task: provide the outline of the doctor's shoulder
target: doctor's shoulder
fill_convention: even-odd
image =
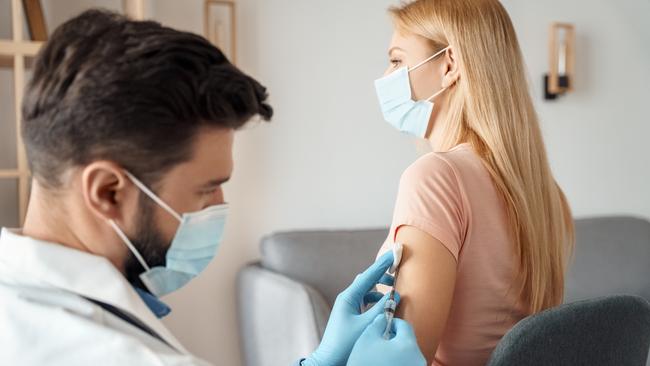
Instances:
[[[84,298],[72,293],[55,288],[28,286],[4,282],[0,278],[0,348],[0,365],[73,365],[209,365],[189,355],[180,353],[172,349],[165,350],[161,347],[154,347],[142,338],[127,334],[116,328],[107,326],[105,314],[98,310],[96,306]]]

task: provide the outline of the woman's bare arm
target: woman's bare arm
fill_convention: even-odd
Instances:
[[[455,284],[457,267],[456,260],[449,250],[438,240],[417,228],[410,226],[403,226],[397,231],[396,242],[404,243],[404,250],[396,285],[401,298],[396,316],[404,319],[413,325],[419,345],[429,364],[433,362],[435,354],[449,314]]]

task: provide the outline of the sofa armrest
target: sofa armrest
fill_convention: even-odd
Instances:
[[[319,344],[331,309],[320,294],[309,286],[263,268],[258,264],[252,264],[245,267],[239,272],[237,280],[237,295],[240,331],[244,365],[249,366],[268,366],[291,365],[297,360],[310,354]]]

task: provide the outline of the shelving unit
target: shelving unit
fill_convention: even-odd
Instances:
[[[26,41],[23,37],[24,18],[22,8],[22,4],[20,0],[11,0],[12,26],[12,40],[0,40],[0,67],[13,67],[14,116],[16,127],[16,146],[17,150],[16,154],[17,160],[16,165],[16,169],[6,169],[0,170],[0,179],[12,179],[18,181],[18,210],[19,220],[21,224],[25,215],[29,192],[29,184],[30,176],[28,168],[22,140],[20,135],[21,113],[21,108],[23,91],[25,84],[25,59],[36,55],[42,44],[41,42]]]
[[[12,28],[12,40],[0,40],[0,68],[13,68],[14,119],[16,135],[16,167],[10,170],[0,166],[0,180],[12,180],[17,181],[18,198],[17,203],[18,222],[22,226],[27,208],[31,178],[20,132],[22,98],[26,80],[26,65],[37,54],[43,43],[26,40],[23,33],[26,21],[21,0],[11,0]],[[142,19],[144,15],[144,0],[123,0],[123,9],[132,19]],[[3,139],[10,138],[12,136],[4,136]],[[9,121],[0,121],[5,124]]]

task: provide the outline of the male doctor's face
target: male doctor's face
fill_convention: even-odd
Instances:
[[[194,140],[192,156],[190,160],[175,166],[153,187],[149,187],[160,198],[179,214],[199,211],[207,207],[224,203],[223,184],[229,180],[233,169],[232,151],[233,139],[233,129],[201,129]],[[180,223],[143,192],[138,192],[136,209],[131,214],[134,219],[133,235],[131,241],[150,267],[165,265],[165,255]],[[140,284],[139,276],[144,270],[133,254],[128,252],[124,266],[126,276],[130,283]],[[139,190],[133,184],[132,189]]]
[[[138,275],[144,271],[111,223],[115,224],[134,245],[149,267],[164,264],[166,254],[180,222],[142,192],[127,175],[126,170],[143,183],[178,214],[194,212],[224,202],[221,186],[231,175],[233,133],[257,115],[268,122],[273,114],[265,87],[232,64],[220,50],[200,36],[168,28],[154,22],[138,22],[114,13],[98,10],[89,10],[68,21],[55,30],[35,61],[33,76],[26,89],[23,101],[22,135],[34,181],[24,227],[25,235],[43,239],[106,258],[132,281],[139,282]]]

